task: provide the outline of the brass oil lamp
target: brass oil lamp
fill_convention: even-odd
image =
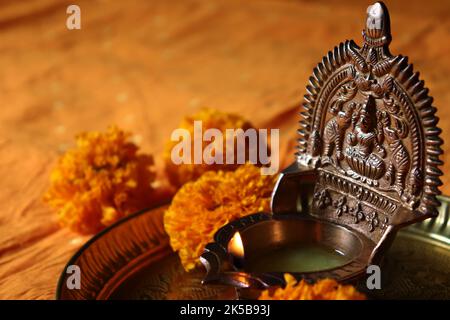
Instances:
[[[440,134],[431,97],[406,57],[389,53],[389,46],[391,39],[389,14],[385,4],[378,2],[368,7],[362,47],[349,40],[341,43],[328,53],[314,69],[306,88],[300,124],[296,161],[282,172],[272,195],[271,213],[257,213],[227,224],[215,234],[214,242],[207,245],[201,259],[207,271],[203,282],[228,284],[240,289],[244,297],[254,297],[258,290],[284,284],[283,273],[290,273],[298,279],[315,280],[321,278],[332,278],[344,282],[355,280],[366,274],[366,267],[379,263],[400,228],[437,215],[438,199],[441,172],[438,168],[442,163],[438,157],[442,154]]]

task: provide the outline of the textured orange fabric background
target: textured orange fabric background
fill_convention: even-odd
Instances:
[[[205,1],[198,0],[156,1],[76,1],[81,8],[82,31],[68,31],[65,26],[67,2],[58,0],[11,1],[0,1],[0,298],[49,299],[54,297],[58,276],[71,255],[88,239],[59,228],[53,212],[41,202],[42,195],[48,185],[49,172],[59,154],[72,145],[74,134],[84,130],[104,130],[110,123],[135,132],[135,139],[145,152],[154,153],[161,168],[160,156],[163,144],[183,116],[206,106],[237,112],[250,119],[258,126],[281,128],[283,166],[291,161],[293,150],[288,141],[295,138],[298,108],[308,78],[314,66],[329,49],[345,39],[353,39],[360,44],[368,1],[243,1],[227,0]],[[393,53],[408,55],[425,80],[442,120],[443,138],[449,141],[450,113],[445,111],[450,104],[449,78],[450,70],[450,2],[437,0],[421,1],[386,1],[391,13],[393,41],[391,48]],[[444,167],[444,193],[450,194],[450,167]]]

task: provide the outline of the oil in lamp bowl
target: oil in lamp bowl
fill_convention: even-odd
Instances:
[[[364,258],[363,251],[363,239],[359,238],[357,234],[346,228],[326,222],[320,222],[316,220],[284,216],[284,217],[271,219],[250,225],[241,231],[245,252],[241,268],[250,273],[266,272],[277,273],[290,272],[288,273],[328,272],[334,269],[339,268],[350,263],[359,257]],[[234,252],[229,250],[229,254],[235,256]]]
[[[439,203],[437,199],[442,173],[437,167],[443,164],[440,158],[442,141],[435,108],[422,81],[404,56],[391,54],[389,47],[391,40],[389,14],[385,4],[378,2],[368,7],[362,47],[347,40],[330,51],[315,68],[307,86],[301,113],[298,150],[295,161],[281,173],[272,195],[271,212],[253,214],[227,224],[216,233],[213,242],[207,245],[200,259],[207,272],[203,282],[227,284],[251,292],[284,284],[283,273],[290,273],[298,279],[314,280],[322,278],[333,278],[342,282],[355,280],[365,274],[367,266],[380,263],[384,254],[391,244],[399,228],[437,216]]]

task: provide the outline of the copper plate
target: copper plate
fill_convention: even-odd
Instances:
[[[69,290],[66,285],[68,275],[63,271],[58,284],[56,298],[65,300],[96,299],[235,299],[235,292],[232,288],[220,286],[204,286],[200,284],[205,272],[200,269],[189,274],[184,271],[176,254],[171,250],[168,237],[164,230],[162,221],[163,213],[167,205],[162,205],[149,210],[137,213],[122,220],[95,236],[78,251],[66,265],[79,265],[82,273],[81,290]],[[438,217],[402,230],[385,258],[382,270],[382,289],[366,292],[373,299],[450,299],[450,238],[449,215],[450,197],[439,197],[442,203]],[[360,290],[364,290],[364,283],[360,283]]]
[[[61,300],[128,299],[219,299],[224,300],[237,298],[234,288],[219,286],[203,286],[200,282],[205,273],[200,269],[187,274],[182,267],[178,257],[171,249],[168,236],[165,232],[163,226],[163,214],[168,205],[165,204],[130,216],[118,222],[95,236],[82,247],[70,260],[62,272],[57,287],[56,298]],[[78,265],[81,270],[81,290],[68,290],[66,283],[69,276],[65,271],[69,265]]]

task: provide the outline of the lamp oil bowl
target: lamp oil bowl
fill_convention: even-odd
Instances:
[[[441,172],[437,167],[443,164],[438,157],[442,154],[440,134],[431,97],[406,57],[391,54],[388,48],[391,40],[389,14],[385,4],[378,2],[368,7],[362,47],[349,40],[341,43],[326,55],[313,71],[306,89],[300,123],[298,146],[295,162],[282,172],[272,195],[271,213],[258,213],[230,223],[217,232],[213,242],[207,245],[201,260],[207,271],[204,283],[221,282],[241,288],[256,290],[284,284],[282,274],[288,271],[298,279],[334,278],[340,281],[351,281],[365,274],[368,265],[379,263],[400,228],[437,215],[438,199]],[[235,245],[229,246],[237,231],[240,235],[243,249],[240,254],[236,256]]]

